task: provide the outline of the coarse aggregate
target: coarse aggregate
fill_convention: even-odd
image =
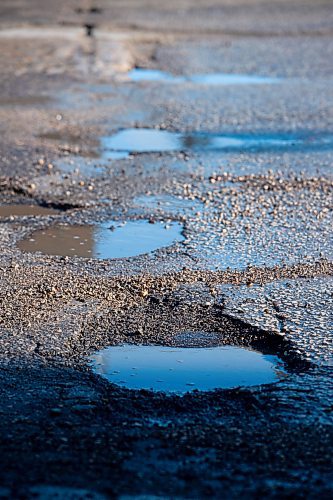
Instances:
[[[330,1],[284,0],[172,0],[165,4],[148,0],[95,1],[3,0],[0,6],[0,123],[0,209],[6,214],[0,218],[0,423],[0,498],[82,499],[211,498],[332,498],[333,488],[333,373],[332,152],[330,144],[317,144],[315,138],[333,134],[332,51],[333,18]],[[88,356],[100,349],[121,343],[174,346],[193,345],[193,334],[199,346],[238,345],[281,357],[287,374],[275,384],[209,392],[194,391],[181,397],[160,392],[126,390],[94,374]],[[109,221],[143,220],[158,224],[181,223],[184,240],[151,253],[123,259],[95,259],[22,252],[19,245],[35,231],[61,225],[92,225]],[[116,158],[104,152],[102,139],[128,128],[146,128],[183,133],[244,134],[314,134],[311,147],[241,151],[183,151],[131,154]],[[208,86],[190,83],[132,82],[125,75],[136,66],[183,76],[221,72],[279,78],[275,85]],[[9,206],[31,207],[27,213],[16,208],[8,214]]]

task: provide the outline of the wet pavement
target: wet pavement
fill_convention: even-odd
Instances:
[[[0,213],[1,258],[0,375],[0,498],[332,498],[333,393],[332,242],[333,68],[329,54],[333,49],[333,22],[330,2],[248,0],[244,2],[170,1],[167,7],[159,2],[121,0],[92,2],[74,0],[15,2],[4,0],[0,7],[1,98]],[[108,364],[108,353],[120,352],[128,345],[145,378],[133,389],[111,354],[110,370],[121,372],[113,384],[90,364],[93,355]],[[149,390],[170,365],[155,353],[190,355],[191,377],[174,378],[165,391]],[[272,378],[244,378],[240,367],[259,369],[264,360]],[[197,374],[202,362],[204,371],[229,368],[208,387]],[[220,364],[218,356],[226,352],[252,356]],[[182,395],[168,391],[177,380]],[[240,379],[224,386],[232,371]],[[214,362],[204,356],[218,352]]]

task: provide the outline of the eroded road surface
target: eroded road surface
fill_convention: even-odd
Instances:
[[[199,1],[99,0],[2,0],[0,7],[1,98],[0,217],[1,376],[0,498],[122,498],[333,498],[333,388],[332,250],[333,66],[333,12],[330,0]],[[244,373],[215,388],[220,361],[209,356],[221,353],[237,356],[225,361],[223,378],[240,362]],[[197,371],[205,359],[210,371],[203,383]],[[112,371],[112,352],[119,353],[119,364]],[[167,382],[174,393],[155,390]],[[145,378],[154,371],[153,392]],[[204,358],[191,358],[201,348]]]

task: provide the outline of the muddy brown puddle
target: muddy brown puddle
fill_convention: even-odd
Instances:
[[[167,247],[184,240],[182,233],[183,227],[179,222],[161,222],[151,223],[146,220],[134,220],[126,222],[109,221],[91,225],[58,225],[42,230],[36,231],[18,244],[19,248],[25,252],[40,252],[49,255],[104,259],[125,258],[148,253]]]

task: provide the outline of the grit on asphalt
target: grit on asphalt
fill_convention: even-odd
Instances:
[[[333,138],[333,10],[330,0],[311,1],[303,0],[172,0],[166,3],[148,0],[22,0],[2,0],[0,7],[1,122],[0,189],[1,363],[0,498],[277,498],[332,498],[333,490],[333,363],[332,162]],[[125,343],[175,346],[189,342],[188,332],[197,333],[202,345],[238,345],[280,356],[288,374],[275,384],[205,392],[194,391],[182,396],[146,391],[130,391],[110,383],[92,372],[88,357],[98,349]],[[180,241],[146,254],[120,259],[102,259],[59,254],[49,242],[42,252],[27,252],[40,233],[83,225],[88,245],[94,246],[92,226],[140,220],[165,227],[181,224]],[[119,131],[132,134],[141,129],[152,129],[157,137],[176,137],[176,147],[111,148]],[[196,81],[195,76],[217,74],[265,77],[268,82],[210,84]],[[134,68],[154,69],[175,77],[169,79],[132,81],[129,72]],[[210,147],[217,135],[222,136],[222,148]]]

